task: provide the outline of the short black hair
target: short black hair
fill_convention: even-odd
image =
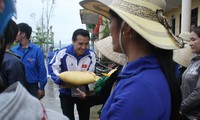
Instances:
[[[83,29],[78,29],[74,31],[72,38],[73,41],[76,41],[78,35],[81,35],[85,37],[88,37],[90,41],[90,36],[88,31]]]
[[[10,20],[8,23],[6,28],[5,29],[4,33],[4,37],[6,41],[5,40],[6,45],[13,43],[18,33],[19,29],[16,23],[11,19]]]
[[[32,31],[32,26],[31,28],[28,24],[24,23],[19,23],[18,26],[19,27],[19,31],[26,34],[27,39],[31,39],[30,38]]]
[[[196,26],[198,27],[195,27],[190,31],[196,33],[199,38],[200,36],[200,26]]]

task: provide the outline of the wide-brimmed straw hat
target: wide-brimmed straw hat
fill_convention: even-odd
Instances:
[[[130,26],[144,38],[150,43],[153,45],[163,49],[177,49],[179,46],[179,42],[181,45],[181,41],[177,40],[177,38],[170,32],[169,31],[169,25],[167,22],[166,18],[162,15],[162,11],[165,10],[166,4],[167,3],[163,0],[114,0],[109,4],[105,2],[105,0],[102,1],[98,0],[84,0],[86,1],[81,1],[80,4],[83,8],[90,10],[94,12],[102,15],[108,18],[109,18],[109,10],[112,9],[117,14]]]
[[[125,65],[126,61],[127,62],[126,58],[124,54],[115,52],[113,51],[112,42],[112,37],[110,36],[107,37],[101,40],[98,40],[96,43],[96,47],[99,51],[99,52],[105,56],[105,57],[114,62],[121,65]]]
[[[173,60],[177,63],[185,67],[187,67],[190,63],[191,58],[195,57],[194,56],[194,52],[193,54],[190,47],[187,43],[187,45],[185,45],[185,48],[181,48],[177,50],[174,50],[173,52],[174,56],[173,54]]]
[[[184,43],[188,44],[190,40],[190,34],[192,33],[188,32],[183,32],[178,36],[181,38],[182,38]]]
[[[186,44],[184,48],[181,48],[173,51],[173,60],[177,63],[185,67],[187,67],[190,63],[191,57],[192,59],[195,55],[196,54],[192,53],[192,51],[189,45],[187,44]],[[190,33],[188,32],[183,32],[178,36],[182,38],[184,43],[188,43],[189,43]]]

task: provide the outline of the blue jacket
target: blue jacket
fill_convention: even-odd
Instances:
[[[47,82],[47,75],[45,66],[44,61],[44,57],[42,49],[38,46],[30,42],[28,48],[23,50],[23,49],[20,44],[17,45],[12,48],[12,51],[21,57],[22,62],[24,63],[26,72],[26,76],[28,83],[40,83],[40,89],[43,90]]]
[[[47,58],[47,64],[49,64],[54,55],[54,51],[50,51],[50,49],[47,53],[46,60]]]
[[[118,77],[119,77],[118,81],[115,86],[103,108],[100,118],[100,120],[170,120],[171,103],[171,99],[170,92],[167,81],[165,77],[155,56],[154,55],[150,55],[138,59],[132,62],[130,62],[125,66],[121,72]]]
[[[63,83],[58,77],[57,75],[62,72],[67,71],[95,71],[96,59],[96,55],[93,50],[87,49],[84,55],[77,57],[75,53],[73,45],[72,44],[66,47],[61,49],[57,52],[56,53],[52,60],[48,66],[48,71],[55,83],[59,85],[62,85]],[[67,88],[63,89],[62,87],[59,91],[64,94],[71,96],[71,89]]]

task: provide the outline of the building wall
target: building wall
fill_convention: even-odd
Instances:
[[[171,9],[171,10],[166,12],[165,15],[167,18],[170,23],[170,19],[172,18],[172,15],[175,19],[175,35],[179,34],[180,18],[181,8],[180,6],[179,8],[177,8]]]
[[[193,0],[194,2],[193,7],[194,5],[193,9],[198,7],[198,24],[197,24],[199,27],[200,23],[200,0]]]
[[[178,8],[174,8],[166,12],[165,11],[165,16],[166,16],[169,22],[170,22],[170,19],[173,15],[175,18],[175,35],[179,35],[180,31],[180,18],[181,10],[181,6],[176,7]],[[192,5],[191,9],[198,8],[198,15],[197,26],[199,26],[200,24],[200,0],[192,0]]]

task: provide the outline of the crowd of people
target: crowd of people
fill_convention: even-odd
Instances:
[[[36,120],[52,120],[56,119],[61,120],[75,120],[74,111],[75,103],[79,116],[79,120],[90,120],[90,107],[100,104],[104,104],[99,117],[100,120],[120,120],[124,119],[129,120],[200,120],[200,83],[199,79],[200,69],[200,26],[192,28],[189,34],[187,34],[187,43],[182,39],[186,39],[181,36],[177,37],[171,32],[166,18],[163,14],[166,4],[164,0],[139,1],[135,0],[114,0],[110,3],[100,0],[93,0],[81,1],[80,5],[84,8],[92,11],[110,19],[110,31],[112,38],[113,51],[124,54],[127,59],[127,63],[121,66],[105,80],[99,91],[93,94],[87,94],[91,91],[88,85],[74,85],[62,81],[58,76],[61,73],[67,71],[87,71],[95,73],[96,61],[96,52],[88,48],[90,39],[90,35],[88,30],[78,29],[73,32],[71,44],[54,53],[52,45],[47,54],[48,73],[55,84],[59,86],[59,95],[62,114],[46,108],[43,105],[40,101],[45,95],[45,87],[47,83],[47,71],[45,66],[43,49],[31,42],[32,27],[25,23],[16,24],[11,18],[16,12],[14,0],[0,0],[0,70],[0,102],[2,105],[0,108],[0,119],[5,120],[25,120],[29,119]],[[183,65],[173,59],[173,50],[177,49],[179,50],[184,49],[184,44],[188,45],[194,56],[188,58],[189,63],[182,72],[176,69]],[[10,47],[14,41],[18,44],[13,47]]]
[[[32,32],[32,28],[28,24],[24,23],[17,24],[13,21],[11,17],[15,14],[15,0],[0,0],[0,50],[0,92],[1,90],[0,99],[1,106],[0,109],[0,120],[28,120],[26,119],[34,120],[53,120],[57,119],[62,120],[68,120],[68,118],[62,114],[52,110],[45,108],[40,100],[45,94],[44,88],[47,82],[46,75],[46,69],[44,63],[43,53],[40,47],[31,43],[29,39]],[[12,48],[10,48],[15,39],[19,41],[19,45]],[[39,56],[43,59],[38,59]],[[38,83],[40,83],[39,88]]]

